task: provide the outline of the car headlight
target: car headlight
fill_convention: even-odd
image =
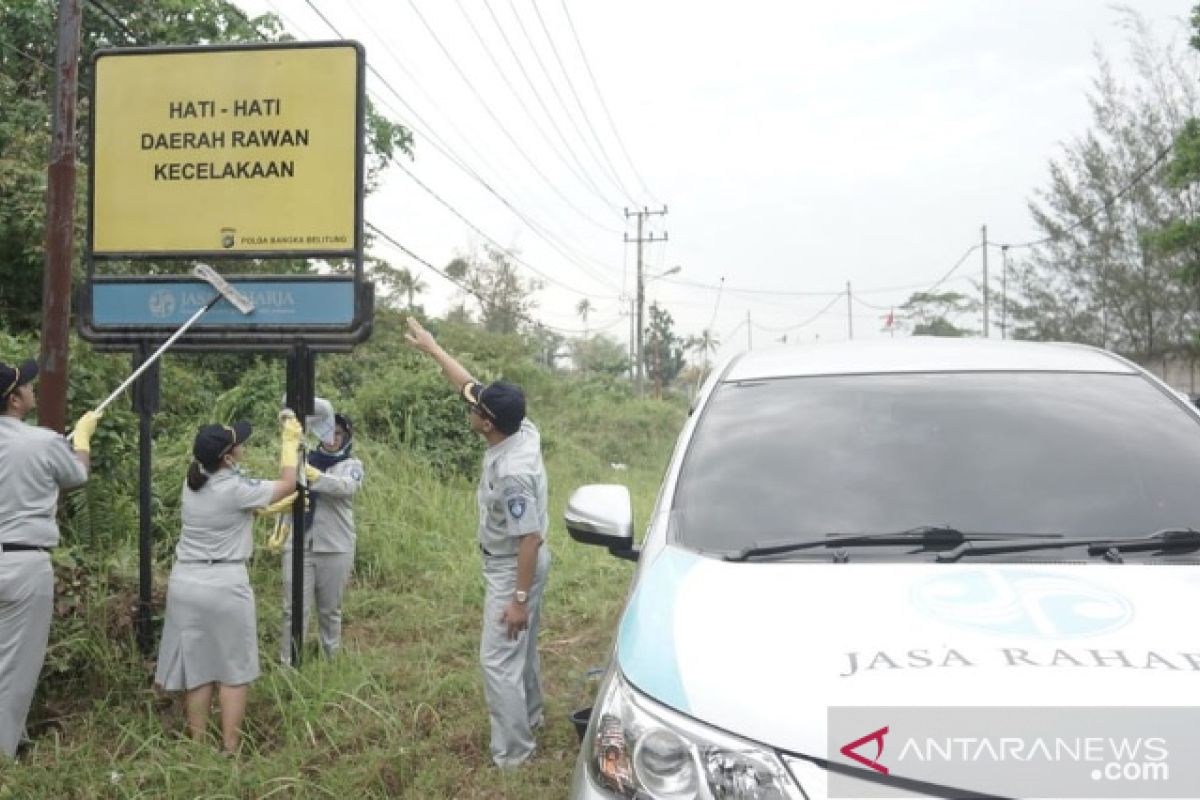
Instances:
[[[620,797],[641,800],[801,800],[805,797],[775,753],[754,743],[726,734],[682,715],[637,692],[614,670],[597,700],[588,737],[585,742],[590,773],[595,783]]]

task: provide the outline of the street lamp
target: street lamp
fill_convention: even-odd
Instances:
[[[636,304],[636,361],[637,391],[639,396],[643,395],[644,388],[643,377],[644,353],[643,344],[645,284],[658,279],[678,273],[683,269],[679,264],[661,273],[654,275],[645,275],[639,271]]]

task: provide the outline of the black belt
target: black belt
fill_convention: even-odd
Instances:
[[[246,559],[197,559],[193,560],[179,560],[178,563],[189,564],[203,564],[207,565],[222,564],[242,564],[246,563]]]
[[[52,549],[51,547],[35,545],[14,543],[0,543],[0,552],[40,551],[49,553]]]
[[[480,544],[479,547],[480,550],[483,555],[489,557],[516,557],[518,553],[508,553],[496,554],[490,552]]]

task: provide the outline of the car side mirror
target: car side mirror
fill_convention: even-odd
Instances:
[[[580,487],[572,493],[564,513],[564,521],[570,536],[578,542],[606,547],[614,556],[629,560],[637,560],[638,552],[633,543],[632,506],[628,488],[618,484],[593,484]]]

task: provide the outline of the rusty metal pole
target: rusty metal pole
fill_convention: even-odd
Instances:
[[[39,424],[61,432],[66,428],[69,337],[74,222],[76,105],[82,10],[82,0],[60,0],[52,136],[48,174],[47,215],[42,310],[42,330],[40,350]]]

